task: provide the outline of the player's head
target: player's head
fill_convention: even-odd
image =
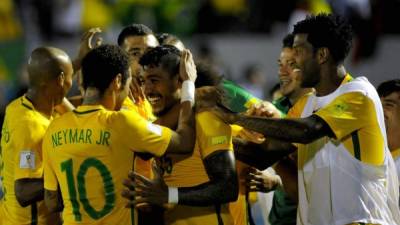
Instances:
[[[208,64],[204,62],[198,61],[200,62],[196,62],[196,66],[197,76],[195,83],[195,87],[198,88],[205,86],[216,86],[220,84],[223,78],[223,77],[220,73],[217,68],[210,64]]]
[[[174,46],[181,51],[185,49],[185,47],[182,41],[176,36],[172,34],[166,33],[159,33],[161,34],[157,34],[156,37],[160,45],[170,45]]]
[[[92,50],[86,55],[82,61],[82,85],[86,92],[88,88],[92,88],[96,89],[102,98],[106,96],[112,96],[113,100],[115,103],[115,109],[117,110],[121,107],[123,100],[127,97],[129,90],[129,84],[131,80],[131,77],[129,65],[129,57],[122,49],[115,45],[103,45]]]
[[[290,97],[290,95],[294,93],[297,89],[301,88],[301,74],[300,70],[296,69],[295,66],[294,50],[292,48],[294,38],[294,34],[287,34],[283,40],[283,46],[279,57],[278,62],[279,71],[278,71],[280,83],[280,87],[281,93],[285,96]]]
[[[388,142],[390,150],[394,150],[400,147],[400,145],[394,143],[400,143],[398,140],[400,132],[400,79],[394,79],[396,80],[391,80],[383,82],[378,86],[377,90],[382,102],[384,113],[385,121],[387,132]]]
[[[72,84],[72,79],[73,69],[71,61],[68,55],[63,51],[59,49],[51,47],[39,47],[34,50],[31,54],[29,59],[28,64],[29,85],[31,89],[35,89],[41,91],[45,91],[47,96],[49,96],[55,104],[60,104],[70,88]]]
[[[322,66],[337,66],[343,63],[351,48],[352,44],[352,28],[347,22],[338,16],[331,14],[319,14],[317,15],[309,16],[295,25],[293,33],[295,35],[294,39],[293,48],[295,50],[296,66],[302,71],[302,87],[313,87],[319,83],[321,79],[320,71]]]
[[[159,44],[153,32],[150,28],[145,25],[141,24],[131,24],[131,25],[124,27],[120,33],[118,37],[118,44],[123,50],[127,52],[130,57],[132,74],[133,76],[138,77],[141,71],[138,62],[140,58],[149,48],[153,48],[159,45]]]
[[[156,116],[160,116],[166,113],[173,106],[180,101],[180,89],[181,83],[179,79],[179,69],[181,53],[178,49],[173,46],[167,45],[160,45],[150,50],[143,55],[139,62],[144,69],[144,90],[146,97],[152,106],[153,112]]]

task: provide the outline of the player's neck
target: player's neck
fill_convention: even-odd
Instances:
[[[293,105],[304,95],[312,91],[314,89],[310,88],[298,88],[292,92],[289,97],[289,99],[292,105]]]
[[[325,96],[335,91],[341,84],[345,76],[346,75],[345,70],[338,69],[338,66],[329,66],[331,67],[327,67],[321,68],[321,79],[319,83],[315,86],[316,94],[318,96]]]
[[[34,88],[29,88],[25,96],[31,102],[34,107],[36,111],[40,112],[43,115],[48,118],[50,118],[53,113],[54,107],[54,99],[51,98],[51,96],[47,96],[43,91],[38,90]]]
[[[107,97],[105,93],[102,95],[99,90],[98,90],[95,88],[87,88],[87,89],[83,98],[83,101],[82,105],[101,105],[105,108],[110,110],[114,110],[115,104],[114,102]]]

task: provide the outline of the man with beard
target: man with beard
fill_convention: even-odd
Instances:
[[[129,188],[135,186],[138,197],[128,204],[137,205],[144,202],[161,205],[167,203],[172,203],[167,209],[164,216],[166,224],[233,224],[230,216],[227,203],[236,199],[238,192],[238,184],[235,167],[235,161],[233,153],[232,138],[230,127],[210,112],[204,111],[195,114],[196,142],[193,154],[183,155],[168,154],[157,160],[162,172],[162,178],[158,177],[153,182],[137,174],[130,174],[131,179],[135,179],[136,184],[131,181],[125,183]],[[155,115],[161,117],[180,105],[181,93],[181,82],[178,75],[178,70],[181,52],[173,46],[159,46],[147,52],[141,59],[140,64],[144,67],[145,93],[153,109]],[[127,189],[123,195],[128,198],[135,194]]]
[[[188,53],[184,55],[180,68],[180,77],[183,81],[182,96],[182,105],[176,132],[164,127],[153,124],[136,113],[120,110],[121,106],[129,91],[129,86],[131,78],[128,55],[117,46],[111,45],[103,45],[89,52],[82,62],[83,87],[85,91],[83,104],[72,112],[66,113],[55,120],[51,123],[43,140],[43,149],[45,200],[47,207],[52,211],[63,210],[63,216],[64,224],[134,224],[135,219],[129,209],[124,208],[124,203],[119,195],[123,188],[122,183],[126,173],[131,169],[133,161],[132,151],[149,153],[160,156],[167,152],[179,154],[190,153],[194,145],[194,130],[191,125],[192,117],[192,106],[194,102],[194,82],[197,76],[194,64],[189,59]]]
[[[295,153],[290,156],[283,159],[273,166],[277,175],[265,175],[259,171],[255,170],[251,170],[248,176],[249,180],[248,185],[251,191],[255,191],[268,192],[274,189],[273,204],[269,216],[269,222],[273,225],[282,224],[295,225],[296,221],[298,194],[297,187],[297,155]],[[287,115],[287,118],[297,118],[301,117],[301,112],[293,110],[300,107],[291,108],[296,104],[305,105],[307,98],[306,94],[311,94],[312,88],[301,88],[301,72],[295,68],[294,50],[292,48],[294,38],[294,34],[288,34],[283,40],[283,47],[278,60],[280,87],[283,97],[272,103],[281,111],[283,115]]]
[[[314,16],[310,16],[296,24],[294,28],[294,46],[296,66],[302,73],[302,87],[315,88],[316,94],[309,96],[306,103],[301,111],[301,119],[282,119],[260,118],[228,113],[215,108],[215,113],[228,122],[236,124],[263,134],[269,139],[266,144],[269,149],[284,149],[297,148],[290,143],[302,143],[297,145],[298,153],[299,210],[297,224],[341,225],[348,224],[400,224],[400,219],[398,201],[398,181],[396,177],[395,166],[387,146],[383,112],[379,97],[375,89],[364,76],[354,79],[342,69],[343,63],[351,47],[352,39],[352,31],[350,26],[340,18],[334,15],[321,14]]]

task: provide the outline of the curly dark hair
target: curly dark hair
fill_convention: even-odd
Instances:
[[[216,86],[220,84],[223,78],[223,77],[216,67],[212,65],[204,62],[199,62],[194,63],[196,64],[197,76],[195,83],[196,88],[202,87],[205,86]]]
[[[122,75],[122,83],[124,86],[129,76],[129,56],[118,46],[105,44],[107,45],[102,45],[92,50],[83,58],[82,62],[82,66],[83,88],[86,89],[89,87],[93,87],[99,90],[102,96],[112,81],[118,73]]]
[[[315,51],[319,48],[324,47],[328,48],[333,59],[337,63],[342,63],[349,52],[352,46],[352,39],[353,33],[351,25],[346,21],[340,17],[336,15],[332,14],[328,14],[320,13],[322,14],[307,16],[306,19],[301,21],[294,25],[294,29],[293,34],[307,34],[307,40],[314,48]]]
[[[181,53],[177,48],[171,45],[160,45],[147,51],[139,60],[139,64],[144,67],[147,66],[156,67],[160,66],[167,71],[170,76],[174,76],[178,74],[179,73],[179,69]]]
[[[152,35],[154,34],[152,30],[150,28],[143,24],[134,24],[136,23],[132,24],[123,28],[123,29],[120,33],[117,41],[119,46],[121,46],[124,42],[125,38],[126,38],[129,36],[141,36]]]
[[[378,86],[377,91],[380,97],[385,97],[393,93],[394,92],[400,92],[400,79],[395,79],[393,80],[389,80],[382,83]]]
[[[287,34],[284,38],[282,42],[283,46],[283,48],[292,48],[294,40],[294,34],[290,33],[288,34]]]

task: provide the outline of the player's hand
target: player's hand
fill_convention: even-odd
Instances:
[[[259,144],[263,143],[266,139],[265,139],[264,135],[261,134],[257,132],[245,129],[239,130],[238,137],[243,139],[254,143]]]
[[[101,29],[97,27],[96,28],[92,28],[83,34],[81,38],[80,45],[77,58],[73,60],[75,61],[73,62],[74,66],[74,70],[76,71],[80,70],[81,66],[81,63],[83,59],[87,54],[87,53],[95,47],[99,47],[102,43],[102,38],[100,37],[99,36],[96,40],[95,45],[92,44],[93,38],[94,37],[96,33],[100,33]]]
[[[246,186],[248,191],[253,192],[262,192],[267,193],[274,190],[278,187],[282,185],[280,177],[277,175],[270,174],[269,172],[262,172],[254,168],[249,168],[248,171],[246,178]]]
[[[124,181],[123,184],[128,188],[122,191],[122,196],[130,200],[126,206],[127,207],[139,207],[144,204],[149,204],[162,205],[168,203],[168,188],[161,176],[160,168],[156,168],[153,162],[154,179],[151,180],[141,175],[131,171],[129,174],[129,179]]]
[[[281,114],[279,110],[271,103],[267,101],[263,101],[261,102],[253,105],[247,110],[246,114],[251,116],[255,116],[273,118],[280,118],[281,116]]]
[[[184,49],[181,54],[179,71],[180,77],[182,81],[189,80],[195,82],[195,81],[197,77],[197,72],[195,64],[193,60],[193,57],[191,53],[188,49]]]
[[[144,101],[145,98],[143,90],[140,85],[139,82],[140,84],[139,78],[132,76],[132,79],[129,88],[129,93],[128,95],[131,100],[137,103]]]
[[[95,47],[97,47],[101,45],[103,40],[102,39],[101,37],[97,37],[96,41],[94,45],[92,43],[94,37],[97,33],[101,33],[102,32],[100,28],[98,27],[94,27],[96,28],[92,28],[87,31],[82,35],[80,45],[79,51],[78,58],[83,59],[86,54]]]

